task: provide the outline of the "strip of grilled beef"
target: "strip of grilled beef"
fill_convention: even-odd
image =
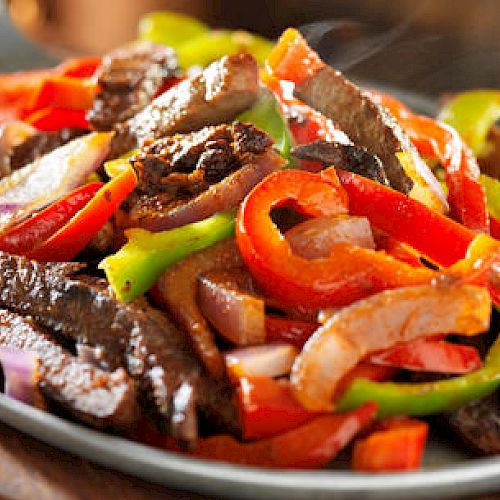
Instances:
[[[448,416],[447,420],[451,427],[469,447],[477,453],[484,455],[495,455],[500,453],[500,392],[498,391],[488,397],[465,406]]]
[[[412,189],[413,183],[394,153],[401,152],[410,152],[415,155],[417,154],[408,137],[402,130],[395,120],[385,109],[374,102],[371,97],[333,68],[326,66],[319,71],[295,87],[295,95],[304,102],[319,111],[339,125],[355,144],[363,147],[382,161],[388,178],[392,187],[402,192],[407,193]]]
[[[235,407],[232,401],[232,389],[227,381],[213,381],[204,373],[185,336],[170,321],[166,315],[144,303],[123,303],[116,300],[111,294],[90,282],[61,276],[42,264],[21,257],[0,253],[0,305],[16,312],[30,315],[40,324],[79,343],[102,347],[109,369],[115,369],[121,365],[125,366],[130,376],[138,380],[142,392],[152,403],[162,423],[168,428],[172,428],[173,403],[177,392],[181,387],[191,386],[197,398],[197,406],[200,412],[223,424],[227,430],[238,431],[238,426]],[[176,411],[177,421],[181,417]]]
[[[385,185],[389,184],[385,170],[379,158],[371,154],[364,148],[359,146],[321,140],[317,140],[309,144],[297,146],[292,150],[292,154],[297,158],[308,161],[316,161],[321,163],[326,166],[331,165],[350,171],[368,178]]]
[[[87,130],[79,128],[64,128],[60,130],[52,132],[39,132],[29,137],[18,145],[14,146],[7,158],[4,158],[4,163],[8,163],[9,172],[16,170],[34,161],[45,154],[48,153],[74,139],[87,133]]]
[[[97,428],[127,429],[133,426],[139,414],[135,384],[122,367],[112,372],[106,372],[88,363],[83,363],[62,347],[45,331],[35,324],[33,320],[5,310],[0,310],[0,346],[34,352],[39,361],[36,373],[37,386],[43,397],[57,402],[78,419]]]
[[[98,130],[112,130],[116,123],[123,122],[135,115],[148,105],[161,89],[166,80],[175,75],[178,70],[178,64],[176,55],[173,49],[164,45],[148,42],[137,42],[119,48],[104,56],[102,65],[98,71],[97,77],[101,90],[94,102],[93,107],[87,114],[88,121]]]
[[[202,73],[187,79],[160,95],[142,111],[116,128],[118,132],[113,144],[112,156],[117,156],[144,144],[146,140],[169,136],[178,133],[184,133],[200,129],[204,126],[230,122],[240,113],[252,105],[258,96],[258,67],[254,58],[248,54],[235,54],[224,57],[208,66]]]
[[[145,145],[142,150],[132,161],[139,178],[138,187],[124,205],[123,217],[118,218],[121,227],[134,226],[156,231],[167,229],[205,218],[218,211],[231,209],[237,206],[252,187],[264,177],[282,166],[283,160],[272,148],[272,139],[266,134],[250,124],[236,122],[231,125],[211,126],[190,134],[172,136],[154,141]]]

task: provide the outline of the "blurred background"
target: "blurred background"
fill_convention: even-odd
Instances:
[[[326,60],[359,81],[382,84],[430,97],[471,87],[500,87],[500,0],[289,0],[276,1],[256,0],[246,1],[158,0],[7,0],[0,4],[0,72],[44,66],[56,63],[62,56],[101,53],[135,37],[138,18],[145,12],[156,9],[169,9],[196,15],[214,27],[236,27],[258,32],[269,37],[276,37],[288,25],[298,26],[312,44]]]

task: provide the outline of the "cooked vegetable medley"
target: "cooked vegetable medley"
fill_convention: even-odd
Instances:
[[[440,426],[449,426],[477,452],[500,454],[499,408],[500,346],[496,329],[500,292],[500,90],[475,90],[450,97],[436,119],[420,115],[392,96],[360,88],[322,60],[296,29],[287,29],[276,44],[248,32],[211,29],[195,19],[168,12],[154,12],[141,19],[138,40],[97,58],[71,59],[52,69],[0,75],[0,358],[6,394],[30,404],[59,408],[76,421],[171,451],[239,464],[278,468],[318,468],[328,465],[342,449],[352,444],[352,469],[371,472],[412,470],[420,467],[429,426],[424,417],[441,412]]]

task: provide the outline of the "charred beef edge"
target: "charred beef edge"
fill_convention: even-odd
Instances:
[[[385,170],[379,158],[369,153],[365,148],[354,145],[348,145],[336,142],[318,140],[308,144],[297,146],[292,150],[292,154],[299,159],[309,161],[316,161],[321,163],[326,166],[332,166],[339,167],[380,183],[384,185],[390,185]]]

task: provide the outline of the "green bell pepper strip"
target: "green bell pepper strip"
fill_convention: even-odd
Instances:
[[[484,155],[488,148],[487,137],[489,131],[494,124],[500,117],[500,91],[490,90],[474,90],[458,94],[445,105],[437,118],[455,128],[465,141],[471,148],[476,156],[480,156]]]
[[[262,67],[273,46],[272,42],[258,35],[243,31],[213,30],[188,40],[183,44],[177,48],[179,63],[182,68],[188,68],[192,66],[207,66],[213,61],[225,55],[241,52],[250,53],[255,57],[259,65]]]
[[[161,43],[177,49],[184,44],[188,40],[204,34],[209,31],[209,27],[197,19],[180,13],[167,11],[153,11],[141,17],[138,26],[138,36],[140,40]]]
[[[208,247],[223,239],[230,237],[234,232],[234,212],[220,212],[204,220],[162,232],[152,233],[143,229],[136,228],[130,229],[125,232],[128,242],[116,253],[107,257],[98,266],[105,271],[108,280],[117,298],[126,302],[130,301],[144,293],[151,288],[165,270],[190,254]]]
[[[290,163],[292,163],[292,157],[290,152],[293,146],[293,139],[286,120],[283,115],[274,94],[266,88],[261,87],[258,100],[252,107],[238,116],[237,120],[244,122],[248,122],[254,125],[269,134],[275,142],[275,147],[280,154]]]
[[[434,382],[416,383],[402,383],[388,382],[382,383],[374,382],[364,379],[358,379],[354,381],[341,399],[336,409],[340,411],[350,410],[359,406],[368,401],[373,401],[378,405],[378,418],[399,415],[408,415],[421,416],[454,410],[470,402],[486,397],[500,387],[500,335],[489,351],[483,368],[463,376]]]

